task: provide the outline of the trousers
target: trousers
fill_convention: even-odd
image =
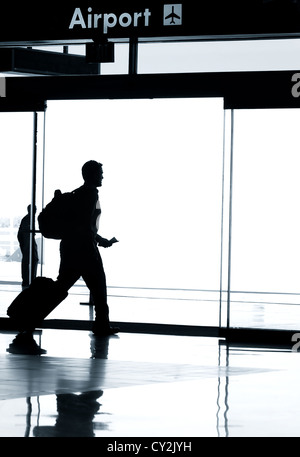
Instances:
[[[62,240],[60,244],[60,256],[61,258],[57,283],[63,290],[68,291],[81,276],[90,291],[95,309],[95,321],[105,328],[109,323],[109,310],[107,302],[107,289],[106,278],[101,257],[96,242],[90,240],[79,242],[68,240]]]
[[[24,287],[28,287],[30,282],[29,281],[30,273],[29,275],[30,265],[30,242],[28,241],[29,242],[24,242],[20,243],[20,248],[22,255],[21,268],[22,282],[22,286]],[[38,257],[37,248],[36,242],[34,240],[34,249],[32,258],[33,266],[32,273],[33,271],[33,277],[31,277],[31,281],[32,280],[36,277],[37,273],[38,261],[39,261]]]

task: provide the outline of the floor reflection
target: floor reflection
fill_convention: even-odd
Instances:
[[[109,344],[111,340],[118,340],[119,336],[118,335],[114,335],[107,337],[96,337],[92,335],[91,336],[91,341],[90,346],[91,354],[91,358],[96,359],[108,359],[109,349]]]
[[[103,390],[99,390],[76,393],[57,394],[56,399],[57,417],[54,425],[39,425],[39,421],[41,416],[40,403],[40,398],[36,396],[36,400],[38,407],[37,424],[32,428],[32,398],[27,396],[26,400],[27,409],[26,418],[25,437],[33,436],[36,437],[95,437],[95,430],[108,430],[108,424],[100,421],[95,421],[95,417],[99,412],[101,405],[98,400],[103,396]],[[29,341],[25,341],[18,342],[18,338],[15,337],[7,349],[7,352],[14,354],[25,354],[38,355],[45,354],[47,350],[41,350],[41,338],[37,344],[32,336]],[[99,338],[91,335],[90,343],[91,359],[108,359],[109,343],[110,338],[119,338],[115,336]]]
[[[95,416],[99,411],[101,404],[97,401],[103,394],[102,390],[97,391],[94,391],[77,394],[60,394],[56,396],[57,414],[56,422],[54,426],[38,425],[33,428],[33,437],[94,437],[95,435],[94,430],[96,426],[98,430],[107,430],[107,424],[100,422],[94,423]]]
[[[298,362],[299,354],[285,351],[230,346],[213,339],[173,337],[123,334],[117,337],[96,338],[87,332],[64,332],[45,331],[34,335],[37,343],[47,350],[47,355],[35,356],[5,352],[13,338],[11,334],[0,334],[0,372],[0,436],[68,437],[159,436],[206,436],[221,437],[244,436],[276,436],[284,431],[287,436],[298,436],[297,421],[291,418],[300,418],[300,400],[293,394],[298,390],[299,378]],[[281,419],[283,410],[290,428],[283,428]]]
[[[228,399],[229,387],[229,376],[218,376],[217,395],[217,408],[216,421],[217,437],[229,437],[228,419],[229,405]],[[223,352],[219,344],[218,366],[221,367],[224,363],[223,359],[224,353],[224,349]],[[225,357],[225,366],[229,368],[229,353],[228,348],[226,348]]]
[[[106,412],[102,414],[100,399],[104,394],[103,390],[99,390],[77,393],[56,394],[56,412],[48,407],[51,402],[53,407],[53,395],[46,400],[43,398],[44,405],[40,406],[40,397],[26,397],[26,410],[25,427],[24,437],[92,437],[99,436],[99,432],[110,432],[110,423],[107,419],[107,415],[113,422],[113,418]],[[217,386],[216,397],[215,395],[217,409],[216,418],[216,437],[229,437],[229,422],[228,418],[229,406],[228,400],[229,384],[229,376],[219,376]],[[195,424],[199,419],[199,436],[203,436],[200,425],[201,421],[200,417],[203,413],[199,412],[199,417],[194,416]],[[54,419],[55,423],[51,425],[40,425],[41,418],[44,423],[48,421],[50,422]],[[34,411],[33,404],[37,405],[38,411]],[[98,417],[103,414],[101,421]],[[191,384],[186,387],[195,387]],[[213,401],[209,406],[213,407]],[[36,425],[31,425],[35,421]]]

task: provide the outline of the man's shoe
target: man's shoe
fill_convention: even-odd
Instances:
[[[34,355],[41,355],[47,353],[47,351],[43,349],[39,346],[38,345],[31,334],[25,333],[19,333],[15,338],[7,350],[7,352],[15,354]]]
[[[119,327],[114,327],[110,326],[106,327],[101,327],[100,325],[94,324],[92,331],[95,336],[104,337],[111,336],[116,334],[120,331]]]

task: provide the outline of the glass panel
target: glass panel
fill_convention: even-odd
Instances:
[[[222,206],[221,245],[222,254],[221,263],[220,288],[220,310],[219,323],[220,327],[227,327],[230,314],[230,281],[231,251],[231,232],[232,227],[231,223],[232,219],[232,194],[231,190],[232,186],[232,149],[233,127],[233,110],[224,110],[224,133],[223,156],[223,175]]]
[[[299,178],[300,156],[300,143],[299,132],[300,110],[235,110],[234,119],[233,199],[232,242],[230,326],[290,329],[299,328],[300,318],[300,290],[299,286],[300,270],[300,214],[299,210],[300,182]]]
[[[299,66],[298,61],[298,57],[300,50],[300,38],[293,39],[273,40],[241,40],[237,41],[231,40],[227,41],[195,42],[139,43],[139,65],[138,69],[139,73],[175,73],[208,72],[247,71],[267,71],[294,70]]]
[[[101,63],[101,71],[100,71],[102,75],[117,74],[128,74],[128,70],[129,48],[129,43],[115,43],[114,47],[114,51],[115,55],[113,63]]]
[[[113,74],[128,74],[129,43],[114,43],[114,62],[108,63],[100,63],[100,74],[104,75]],[[70,54],[83,55],[85,56],[86,50],[84,45],[72,45],[67,47]]]
[[[14,297],[21,291],[22,275],[21,265],[22,255],[17,235],[22,218],[27,215],[27,207],[31,204],[32,192],[32,162],[33,140],[33,113],[0,113],[0,142],[1,158],[0,181],[0,191],[1,195],[0,204],[0,279],[1,289],[0,316],[6,316],[6,311],[8,306]]]
[[[219,99],[202,99],[164,100],[124,100],[57,102],[49,102],[47,111],[45,197],[45,204],[51,199],[56,188],[66,192],[82,185],[81,168],[85,160],[96,159],[104,164],[104,181],[99,193],[102,209],[100,234],[106,238],[116,237],[120,242],[111,248],[101,250],[107,277],[111,319],[118,321],[132,321],[219,326],[219,306],[223,136],[223,101]],[[50,317],[88,319],[88,309],[78,303],[88,301],[88,291],[80,280],[71,290],[69,297]],[[45,239],[45,276],[57,277],[59,263],[59,242]]]

